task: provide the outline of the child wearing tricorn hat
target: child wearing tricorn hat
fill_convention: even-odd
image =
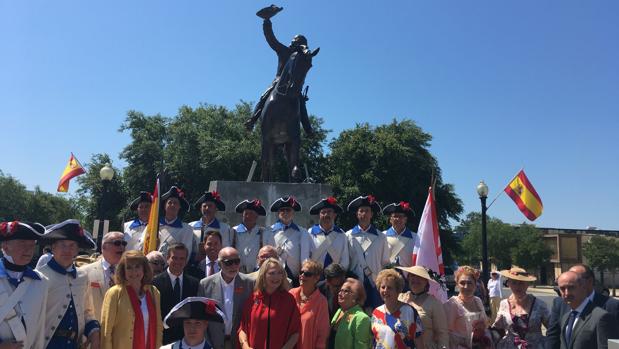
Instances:
[[[144,231],[148,222],[152,201],[152,196],[149,192],[141,191],[138,197],[131,201],[130,206],[130,211],[136,211],[137,215],[135,219],[124,223],[124,229],[125,239],[128,243],[126,248],[127,250],[136,249],[140,249],[139,243],[143,236]]]
[[[164,328],[174,327],[182,325],[184,332],[184,337],[180,340],[170,344],[161,347],[161,349],[211,349],[212,347],[206,337],[206,333],[209,321],[224,323],[225,315],[215,300],[204,297],[188,297],[173,307],[164,320]]]
[[[381,213],[381,208],[373,195],[367,195],[358,197],[349,203],[348,208],[348,212],[355,213],[359,224],[346,232],[349,243],[351,262],[351,269],[357,276],[359,280],[363,282],[367,295],[365,306],[373,309],[383,303],[381,299],[375,284],[375,280],[378,274],[385,266],[389,264],[389,249],[385,235],[378,231],[372,224],[373,215]]]

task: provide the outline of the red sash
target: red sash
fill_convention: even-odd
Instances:
[[[157,315],[150,291],[146,291],[146,299],[149,319],[148,324],[148,338],[144,339],[144,320],[140,305],[140,302],[136,293],[132,287],[128,286],[126,287],[135,316],[134,328],[133,330],[134,334],[133,349],[155,349],[156,335],[157,335],[156,331]]]

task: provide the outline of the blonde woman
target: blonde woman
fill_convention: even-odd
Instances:
[[[159,291],[152,284],[152,272],[147,259],[141,251],[131,250],[123,254],[116,268],[115,277],[116,285],[109,289],[105,295],[102,308],[101,331],[101,349],[123,348],[144,349],[158,349],[162,344],[162,336],[163,328],[161,316]]]
[[[437,349],[449,347],[449,337],[445,311],[442,304],[432,295],[428,293],[430,285],[431,278],[427,270],[421,266],[414,266],[410,267],[399,267],[397,268],[406,272],[409,287],[410,291],[400,294],[400,300],[413,306],[418,312],[422,322],[423,328],[423,337],[424,344],[427,349]]]
[[[286,349],[295,348],[300,340],[301,325],[300,314],[295,299],[288,291],[289,285],[284,268],[276,258],[268,258],[259,269],[254,292],[245,303],[238,333],[240,348],[245,349],[279,348]]]

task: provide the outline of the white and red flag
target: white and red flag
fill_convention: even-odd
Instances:
[[[444,269],[436,208],[432,187],[430,187],[429,192],[420,221],[417,234],[420,242],[415,246],[413,254],[413,265],[422,266],[433,271],[442,277],[444,276]],[[447,291],[437,282],[430,282],[430,293],[443,303],[447,301]]]

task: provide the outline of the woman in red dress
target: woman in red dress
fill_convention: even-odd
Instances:
[[[293,296],[288,292],[289,286],[284,268],[277,259],[268,258],[259,269],[254,292],[245,303],[240,325],[238,332],[240,349],[267,349],[276,348],[289,349],[296,348],[300,340],[301,325],[299,309]]]

